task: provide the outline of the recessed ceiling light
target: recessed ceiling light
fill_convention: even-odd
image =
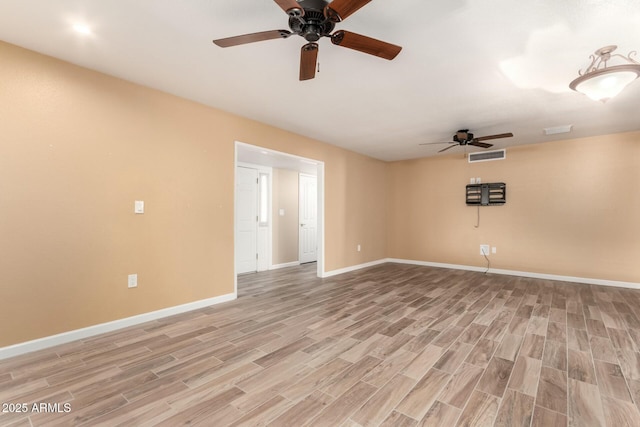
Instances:
[[[75,32],[85,35],[89,35],[92,34],[90,27],[83,23],[74,23],[72,27]]]
[[[565,133],[571,132],[572,128],[572,125],[564,125],[562,126],[551,127],[545,128],[543,129],[546,136],[547,135],[551,135]]]

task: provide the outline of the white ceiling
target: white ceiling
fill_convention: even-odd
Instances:
[[[287,15],[271,0],[2,0],[0,4],[0,39],[124,79],[152,87],[383,160],[397,160],[433,155],[446,145],[418,146],[422,142],[450,141],[455,130],[468,127],[476,136],[513,131],[515,138],[496,140],[494,148],[639,129],[640,82],[635,82],[619,96],[603,105],[568,89],[568,85],[589,62],[589,55],[602,46],[616,44],[623,55],[640,48],[640,0],[374,0],[336,27],[404,46],[402,52],[391,62],[334,45],[327,39],[320,40],[320,71],[314,80],[298,82],[299,52],[305,41],[297,36],[223,49],[212,44],[212,39],[275,29],[287,29]],[[544,136],[542,128],[573,124],[572,134]],[[81,37],[70,28],[78,20],[92,28],[92,36]],[[463,148],[453,148],[445,154],[452,154]]]

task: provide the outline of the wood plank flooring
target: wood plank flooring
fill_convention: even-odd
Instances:
[[[398,264],[386,264],[326,279],[315,278],[315,264],[238,277],[240,299],[0,362],[0,426],[166,426],[187,425],[222,426],[524,426],[640,426],[640,291]],[[26,412],[16,412],[14,404],[26,404]]]

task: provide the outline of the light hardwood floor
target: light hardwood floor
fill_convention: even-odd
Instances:
[[[0,413],[1,426],[120,425],[158,425],[383,426],[640,426],[640,291],[406,265],[387,264],[326,279],[315,278],[315,264],[240,277],[238,300],[0,362],[0,403],[70,403],[70,413]]]

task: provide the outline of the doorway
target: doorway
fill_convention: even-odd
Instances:
[[[316,270],[318,277],[323,277],[324,271],[324,163],[316,160],[267,149],[236,141],[235,146],[236,185],[244,178],[238,175],[239,166],[256,166],[270,168],[276,173],[275,169],[284,169],[310,176],[315,178],[315,197],[309,189],[310,197],[315,203],[317,215],[316,216],[315,227],[310,223],[308,240],[315,238],[315,244],[309,243],[308,247],[315,247],[315,257],[317,261]],[[241,235],[242,229],[241,219],[238,215],[238,210],[243,197],[250,197],[241,193],[235,184],[235,232],[236,248],[246,244],[239,240],[246,237]],[[251,261],[247,258],[243,260],[236,250],[235,255],[235,292],[237,296],[237,274],[244,272],[246,268],[254,268],[252,262],[250,267],[241,263]],[[273,208],[274,215],[281,215],[280,210],[274,205],[269,207],[269,213]],[[258,271],[258,266],[254,269],[249,271]],[[273,223],[273,217],[268,223]],[[253,220],[258,222],[254,215]],[[288,209],[285,214],[289,215]],[[272,267],[270,263],[268,268]],[[311,230],[315,229],[315,233]]]

